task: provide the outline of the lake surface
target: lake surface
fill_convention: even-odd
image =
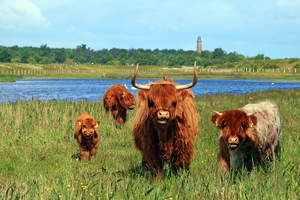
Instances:
[[[0,83],[0,102],[6,102],[18,100],[28,100],[32,99],[43,100],[65,100],[78,101],[82,100],[91,101],[95,101],[102,100],[104,94],[109,87],[118,83],[127,86],[129,91],[133,92],[136,97],[138,89],[132,88],[130,79],[23,79],[15,82],[5,83]],[[290,90],[300,88],[300,82],[277,82],[261,80],[203,80],[199,79],[197,83],[191,90],[194,92],[195,96],[210,95],[221,93],[230,94],[240,94],[249,93],[257,91],[274,90]],[[177,79],[174,82],[181,84],[188,84],[193,80]],[[137,79],[136,83],[141,84],[145,84],[149,83],[149,79]],[[151,82],[155,82],[157,80],[150,80]]]

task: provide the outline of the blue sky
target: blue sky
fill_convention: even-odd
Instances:
[[[300,0],[208,0],[153,0],[149,1],[141,0],[29,0],[0,0],[0,46],[29,46],[40,47],[43,43],[52,48],[74,48],[78,45],[85,44],[92,49],[96,50],[116,48],[171,49],[196,50],[197,37],[201,36],[204,50],[212,51],[216,48],[221,48],[228,53],[235,51],[240,54],[251,57],[261,53],[273,59],[278,58],[300,58]]]

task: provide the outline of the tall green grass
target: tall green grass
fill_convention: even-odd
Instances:
[[[136,110],[128,111],[128,119],[125,130],[115,128],[112,121],[105,118],[105,112],[101,102],[41,101],[34,100],[0,104],[0,199],[170,199],[300,199],[300,128],[299,124],[300,114],[300,90],[290,91],[270,91],[241,95],[226,95],[204,96],[195,99],[195,105],[200,116],[198,136],[195,145],[195,157],[189,173],[183,170],[175,177],[166,165],[164,175],[160,181],[154,179],[149,171],[141,166],[141,156],[134,146],[131,130],[132,121],[135,115]],[[216,142],[218,137],[218,130],[210,120],[213,110],[220,111],[239,108],[248,103],[259,102],[270,98],[279,105],[282,125],[282,158],[276,160],[275,168],[271,166],[255,170],[249,174],[243,171],[233,179],[228,179],[221,185],[219,179],[216,175],[218,146]],[[96,159],[86,162],[77,161],[79,151],[74,136],[74,124],[76,119],[82,112],[86,112],[101,122],[98,129],[100,134],[100,143]]]
[[[6,74],[0,74],[0,82],[14,82],[18,79],[24,78],[23,77],[23,76],[14,75]]]

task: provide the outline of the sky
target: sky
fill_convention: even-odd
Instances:
[[[46,44],[49,48],[69,48],[74,49],[79,45],[85,44],[95,51],[105,49],[117,48],[122,49],[170,49],[196,50],[196,41],[200,35],[202,42],[202,49],[212,51],[217,48],[221,48],[228,53],[235,52],[251,58],[261,53],[273,59],[300,58],[300,0],[163,0],[84,0],[0,0],[0,46],[10,47],[16,45],[20,47],[28,46],[39,47]]]

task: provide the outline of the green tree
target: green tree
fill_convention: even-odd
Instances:
[[[45,56],[41,57],[41,61],[40,59],[41,64],[50,64],[51,63],[51,59]]]
[[[109,61],[107,57],[106,56],[102,56],[100,63],[105,64]]]
[[[82,56],[80,56],[77,61],[79,62],[77,63],[82,63],[80,64],[85,63],[86,63],[86,59]]]
[[[126,59],[125,58],[121,58],[119,63],[121,64],[119,65],[126,65]]]
[[[12,53],[7,49],[4,49],[1,53],[0,51],[0,62],[10,62],[12,57]]]
[[[64,63],[64,62],[66,59],[67,58],[66,53],[64,49],[60,49],[56,51],[55,54],[55,61],[57,61],[59,63]]]
[[[37,64],[37,62],[34,57],[32,57],[32,56],[28,58],[27,61],[28,63],[33,64]]]
[[[15,57],[11,59],[11,63],[21,63],[21,59],[19,57]]]
[[[214,64],[212,61],[211,61],[208,60],[204,62],[203,67],[205,68]]]
[[[223,48],[216,48],[213,53],[212,56],[213,59],[220,59],[224,57],[225,56],[225,52],[221,49]]]

